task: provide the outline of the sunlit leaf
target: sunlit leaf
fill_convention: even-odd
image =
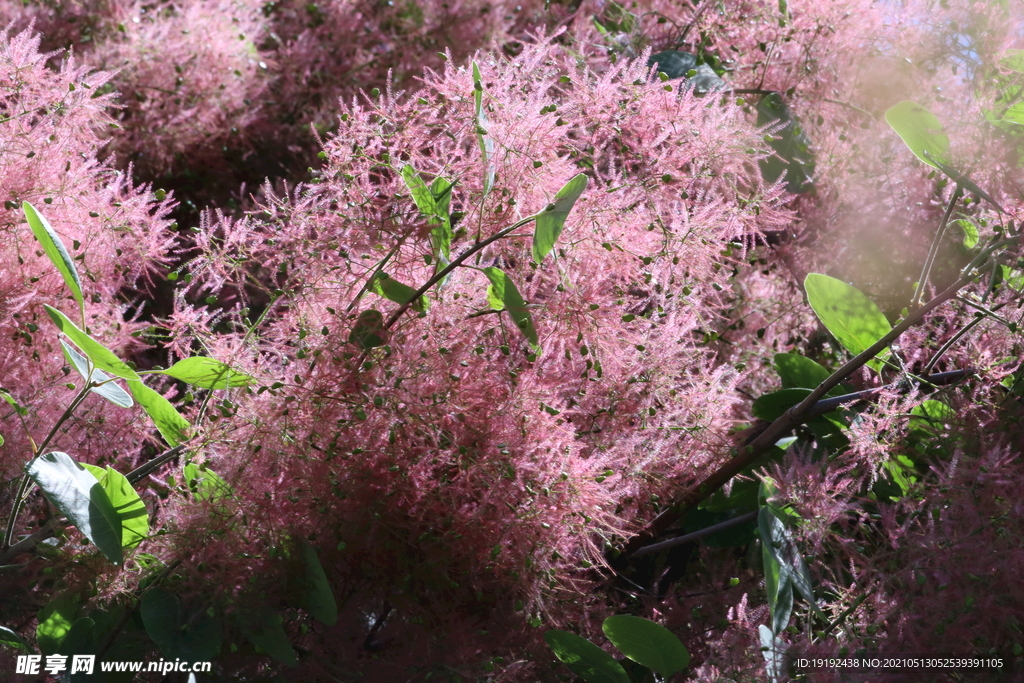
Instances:
[[[822,274],[812,273],[805,278],[804,286],[810,304],[819,319],[838,341],[853,355],[861,353],[891,331],[891,325],[874,302],[854,287],[834,278]],[[881,369],[883,361],[890,356],[889,348],[884,348],[867,364],[877,371]]]
[[[959,228],[963,233],[963,243],[966,248],[970,249],[976,246],[979,240],[979,234],[976,226],[969,220],[959,219],[951,222],[951,224]]]
[[[536,217],[532,248],[533,259],[538,265],[551,252],[564,226],[565,221],[576,202],[586,189],[589,179],[587,175],[580,173],[575,176],[557,192],[552,202],[541,212]]]
[[[531,316],[526,304],[515,285],[502,270],[496,267],[489,267],[482,269],[491,283],[487,291],[488,301],[493,309],[507,311],[519,329],[527,339],[534,350],[539,350],[539,337]]]
[[[78,305],[80,311],[84,314],[84,303],[80,279],[73,261],[61,240],[45,217],[38,213],[31,203],[24,201],[23,208],[26,218],[33,233],[42,246],[45,253],[61,274]]]
[[[116,355],[76,326],[61,311],[44,304],[44,308],[57,327],[91,360],[96,367],[113,375],[126,379],[139,380],[138,374],[120,359]]]
[[[483,187],[483,197],[487,196],[493,187],[495,176],[493,160],[495,145],[493,140],[487,133],[489,123],[483,105],[483,86],[480,71],[475,60],[472,64],[472,71],[474,87],[475,114],[477,130],[477,136],[485,171]]]
[[[250,375],[234,370],[224,363],[209,357],[193,356],[179,361],[170,367],[159,372],[192,385],[208,389],[223,389],[251,385],[255,380]]]
[[[190,424],[166,398],[140,381],[128,381],[128,388],[135,400],[147,413],[167,443],[173,447],[178,445],[189,438]]]
[[[557,658],[576,674],[589,683],[630,683],[630,679],[621,665],[609,654],[588,640],[577,635],[562,630],[549,630],[544,635],[544,639]]]
[[[266,654],[291,667],[298,667],[298,660],[283,628],[281,615],[268,606],[264,606],[257,610],[253,610],[242,615],[242,627],[248,640],[263,649]]]
[[[649,620],[633,616],[624,615],[608,617],[603,623],[602,629],[607,638],[628,658],[651,669],[666,679],[689,666],[690,656],[682,642],[669,630]]]
[[[118,514],[103,487],[92,474],[64,452],[50,452],[33,459],[25,468],[27,474],[39,487],[56,508],[114,564],[121,564],[123,559],[122,546],[122,525]]]
[[[62,593],[50,600],[37,614],[36,641],[40,651],[44,654],[51,654],[57,652],[76,619],[82,605],[79,593]]]
[[[935,161],[946,162],[949,149],[949,140],[943,131],[943,125],[936,116],[921,105],[911,101],[902,101],[885,112],[885,120],[901,138],[910,150],[923,162],[937,169],[940,168]]]
[[[149,535],[148,511],[143,501],[124,475],[108,467],[104,468],[85,463],[81,464],[97,479],[109,498],[122,524],[122,549],[130,549],[135,547]]]
[[[183,468],[183,473],[185,484],[193,493],[198,500],[214,502],[233,495],[232,487],[212,470],[193,463],[188,463]]]
[[[98,386],[92,387],[91,391],[120,407],[130,407],[134,405],[131,395],[114,382],[104,373],[97,369],[93,369],[91,381],[95,383],[102,383]],[[89,378],[89,361],[75,349],[62,339],[60,339],[64,354],[69,363],[74,366],[84,380]]]
[[[404,304],[410,301],[416,293],[415,289],[402,283],[383,272],[377,272],[369,286],[369,290],[389,300],[400,304]],[[414,310],[422,312],[429,307],[429,303],[425,296],[421,296],[411,305]]]

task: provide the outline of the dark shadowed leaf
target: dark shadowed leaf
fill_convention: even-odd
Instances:
[[[311,615],[326,626],[333,626],[337,621],[337,607],[334,595],[322,566],[318,558],[316,550],[311,544],[304,540],[298,540],[299,554],[303,562],[305,573],[299,597],[300,606],[307,610]]]
[[[536,216],[532,248],[533,260],[539,265],[553,248],[564,226],[566,220],[575,203],[586,189],[589,179],[587,175],[580,173],[575,176],[557,192],[551,204]]]
[[[120,518],[105,490],[93,475],[64,452],[51,452],[35,458],[25,468],[28,475],[40,488],[51,502],[114,564],[121,564],[123,558],[122,549],[122,528]]]
[[[170,367],[159,372],[198,387],[210,389],[223,389],[236,387],[247,386],[255,381],[250,375],[232,369],[227,365],[210,357],[195,356],[180,360]]]
[[[73,261],[61,240],[45,217],[38,213],[32,204],[26,201],[23,205],[23,210],[30,227],[33,233],[42,246],[45,253],[61,274],[84,317],[84,305],[81,282]]]
[[[891,331],[891,325],[875,304],[856,288],[837,279],[811,272],[805,279],[804,285],[809,303],[819,319],[838,341],[853,355],[861,353]],[[874,359],[868,362],[869,366],[877,370],[881,370],[882,362],[891,355],[887,347],[879,352]]]
[[[633,616],[623,615],[609,617],[603,623],[602,628],[607,638],[628,658],[651,669],[663,677],[667,678],[688,667],[690,659],[688,651],[676,636],[664,627],[649,620]]]
[[[579,676],[589,683],[630,683],[629,678],[622,666],[610,655],[599,647],[586,639],[568,632],[557,630],[549,630],[544,635],[544,639],[557,658]]]
[[[134,403],[130,394],[112,381],[107,381],[111,378],[98,369],[93,369],[91,382],[102,384],[91,389],[91,391],[120,407],[132,407]],[[69,363],[74,366],[84,380],[89,378],[89,361],[75,349],[62,339],[60,339],[64,354]]]
[[[173,447],[188,439],[188,432],[191,427],[189,423],[166,398],[140,381],[128,381],[128,388],[135,400],[148,414],[167,443]]]
[[[298,660],[283,628],[281,615],[268,606],[264,606],[257,610],[253,610],[241,615],[242,621],[242,629],[249,641],[261,648],[268,655],[289,666],[294,667],[298,666]]]
[[[93,363],[98,368],[118,377],[135,380],[139,379],[139,375],[114,354],[75,325],[61,311],[44,304],[45,309],[51,319],[57,326]]]
[[[370,309],[360,312],[349,336],[349,342],[363,349],[375,348],[385,344],[384,317],[382,313],[374,309]]]
[[[31,652],[32,650],[26,641],[17,633],[11,629],[6,627],[0,626],[0,645],[13,649],[27,652]]]

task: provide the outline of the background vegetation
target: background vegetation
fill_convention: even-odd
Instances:
[[[552,681],[599,675],[573,658],[583,635],[615,655],[602,680],[782,680],[797,674],[785,653],[1021,654],[1022,644],[1021,289],[1024,21],[1010,1],[614,1],[160,2],[80,1],[0,4],[0,199],[0,501],[6,533],[0,553],[0,636],[7,668],[16,654],[97,653],[102,661],[151,658],[213,660],[216,681]],[[646,659],[629,645],[635,632],[658,643],[665,660]]]

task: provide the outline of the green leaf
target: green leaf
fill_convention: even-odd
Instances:
[[[105,373],[95,368],[92,372],[92,383],[103,383],[98,386],[92,387],[91,391],[120,407],[132,407],[134,403],[130,394],[115,383]],[[64,340],[60,339],[64,354],[69,363],[75,367],[83,379],[89,380],[89,361]]]
[[[549,630],[544,635],[544,639],[557,658],[579,676],[589,683],[630,683],[629,678],[622,666],[614,658],[599,647],[588,640],[572,633],[558,630]]]
[[[204,500],[214,503],[234,495],[231,486],[212,470],[193,463],[188,463],[183,468],[184,480],[187,486],[193,493],[198,500]]]
[[[381,271],[374,275],[369,288],[373,292],[389,300],[400,304],[404,304],[411,300],[417,291],[413,288],[398,281]],[[422,312],[429,308],[429,303],[424,295],[411,305],[414,310]]]
[[[496,267],[487,267],[482,269],[490,282],[487,292],[488,301],[494,310],[506,310],[535,351],[539,351],[539,337],[526,304],[515,285],[502,270]]]
[[[550,253],[562,230],[565,222],[571,210],[588,185],[589,179],[587,175],[580,173],[575,176],[557,192],[552,203],[536,216],[532,248],[533,259],[538,265]]]
[[[189,438],[188,430],[192,427],[189,423],[166,398],[156,391],[148,387],[142,381],[136,380],[128,382],[129,391],[137,403],[143,407],[167,443],[172,447],[177,446]]]
[[[974,193],[988,201],[1001,213],[1006,213],[996,200],[978,186],[965,174],[946,164],[942,161],[934,158],[926,149],[923,153],[934,161],[934,165],[944,174],[964,189]]]
[[[120,518],[105,490],[92,474],[63,452],[50,452],[34,459],[25,466],[26,473],[40,488],[49,500],[114,564],[121,564],[123,559],[122,546],[122,528]]]
[[[267,654],[291,667],[298,667],[298,661],[295,653],[282,626],[282,616],[269,607],[265,606],[257,610],[253,610],[243,616],[242,627],[248,640],[263,649]]]
[[[941,402],[931,399],[927,399],[911,410],[911,417],[908,426],[909,431],[918,438],[924,438],[933,437],[942,430],[942,425],[950,422],[956,417],[956,410]]]
[[[891,331],[892,327],[875,303],[854,287],[834,278],[811,272],[805,279],[804,285],[810,305],[820,320],[838,341],[853,355],[861,353]],[[882,368],[882,362],[891,355],[887,348],[879,352],[868,364],[878,372]]]
[[[475,114],[477,129],[477,136],[485,171],[483,187],[483,198],[487,196],[493,187],[495,176],[495,170],[492,160],[494,153],[495,145],[493,139],[487,135],[488,120],[482,103],[483,87],[480,71],[477,63],[472,61],[472,72],[474,85]]]
[[[785,641],[775,635],[770,628],[760,624],[758,628],[762,654],[766,662],[766,671],[769,683],[780,683],[784,680],[788,680],[787,673],[786,653],[787,645]]]
[[[1018,73],[1024,73],[1024,50],[1016,49],[1006,51],[1004,56],[999,63],[1000,67]]]
[[[437,225],[431,232],[431,242],[434,253],[438,260],[436,271],[444,268],[450,261],[450,248],[452,237],[452,229],[450,217],[450,206],[452,189],[455,183],[437,176],[431,184],[431,192],[435,201]],[[432,219],[428,219],[428,223],[433,223]]]
[[[169,656],[176,648],[181,626],[178,602],[176,596],[158,587],[149,589],[143,596],[140,607],[141,617],[147,633],[157,645],[165,656]]]
[[[56,653],[76,619],[81,607],[81,601],[78,593],[63,593],[55,597],[37,613],[36,641],[40,651],[44,654]]]
[[[326,626],[333,626],[337,621],[337,608],[336,601],[323,568],[317,556],[316,550],[311,544],[304,540],[298,542],[300,555],[305,569],[303,582],[299,596],[299,604],[315,618]]]
[[[885,120],[902,139],[909,149],[923,162],[939,170],[937,161],[945,163],[949,149],[949,139],[943,132],[943,126],[936,116],[922,106],[912,101],[902,101],[885,112]]]
[[[56,325],[93,363],[99,369],[121,378],[135,380],[140,380],[139,375],[109,350],[76,326],[62,313],[56,309],[44,304],[45,310]]]
[[[781,390],[760,396],[752,403],[752,412],[755,417],[769,422],[778,419],[790,408],[800,403],[811,393],[812,389],[796,388]]]
[[[899,488],[902,495],[905,496],[909,493],[911,486],[919,480],[915,474],[916,470],[915,463],[909,457],[902,455],[895,455],[889,460],[883,462],[883,466],[889,474],[894,482]]]
[[[966,248],[971,249],[975,247],[979,240],[979,234],[976,226],[969,220],[960,219],[950,222],[958,228],[963,232],[963,243]]]
[[[148,511],[143,501],[124,475],[108,467],[104,468],[89,464],[81,463],[85,468],[94,475],[105,491],[120,519],[122,526],[122,546],[125,550],[134,548],[149,535]]]
[[[45,253],[61,274],[79,307],[84,318],[84,302],[80,279],[73,261],[63,243],[46,218],[37,212],[33,205],[26,201],[23,205],[23,210],[30,227],[36,238],[41,244]]]
[[[167,660],[180,659],[193,662],[212,660],[219,652],[222,638],[219,620],[204,613],[188,615],[182,613],[177,597],[169,592],[158,587],[149,589],[142,598],[140,609],[141,617],[147,633],[158,646]]]
[[[780,550],[786,539],[786,531],[783,522],[776,516],[768,505],[763,505],[760,510],[758,518],[758,526],[761,539],[763,561],[766,580],[766,590],[772,621],[772,631],[779,634],[789,623],[793,602],[791,576],[790,568],[782,561]]]
[[[0,397],[12,407],[18,415],[24,416],[28,413],[27,409],[23,407],[7,392],[3,390],[0,390]]]
[[[255,380],[250,375],[234,370],[224,363],[208,357],[196,356],[180,360],[170,367],[159,372],[192,385],[208,389],[223,389],[251,385]]]
[[[11,629],[6,627],[0,626],[0,644],[13,649],[28,652],[32,652],[32,650],[26,641],[17,633]]]
[[[608,639],[628,658],[653,670],[665,679],[689,667],[690,655],[681,641],[668,630],[660,625],[643,618],[623,615],[609,617],[603,623],[602,629]]]
[[[826,380],[832,373],[812,359],[793,353],[781,353],[774,356],[774,366],[780,377],[784,389],[797,388],[803,388],[814,389]],[[828,396],[841,395],[848,392],[845,388],[838,386],[829,391]]]
[[[374,309],[366,309],[359,314],[349,336],[349,342],[363,349],[368,349],[385,345],[384,317],[382,313]]]

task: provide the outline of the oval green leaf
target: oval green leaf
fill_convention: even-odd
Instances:
[[[861,353],[891,331],[892,327],[875,303],[854,287],[834,278],[822,274],[812,273],[805,278],[804,286],[810,304],[817,316],[833,336],[853,355]],[[889,357],[891,351],[887,348],[879,352],[868,365],[877,371],[881,369],[883,361]]]
[[[911,101],[902,101],[885,112],[885,120],[900,137],[911,151],[922,161],[939,170],[937,162],[945,162],[949,149],[949,139],[943,132],[943,125],[936,116],[921,105]]]
[[[97,479],[109,498],[122,524],[122,549],[132,549],[149,535],[148,511],[143,501],[124,475],[109,467],[104,468],[89,464],[81,463]]]
[[[384,317],[382,313],[374,309],[367,309],[360,313],[349,335],[349,342],[365,350],[385,345]]]
[[[680,640],[666,628],[649,620],[633,616],[623,615],[609,617],[604,622],[602,628],[607,638],[628,658],[651,669],[666,679],[689,666],[690,656],[686,648]]]
[[[131,395],[114,382],[105,373],[95,368],[92,372],[92,383],[103,383],[98,386],[92,387],[91,391],[120,407],[130,407],[134,405]],[[75,367],[83,379],[89,380],[89,364],[87,359],[74,348],[62,339],[60,339],[64,354],[69,363]]]
[[[951,224],[959,228],[963,233],[963,243],[966,248],[971,249],[975,247],[979,240],[979,234],[976,226],[970,220],[962,219],[951,221]]]
[[[189,438],[188,432],[191,427],[189,423],[165,397],[138,380],[129,380],[128,385],[129,391],[136,401],[147,413],[167,443],[173,447],[178,445]]]
[[[580,173],[575,176],[557,192],[551,204],[536,216],[532,248],[533,259],[538,265],[550,253],[562,230],[565,222],[571,210],[588,185],[589,179],[587,175]]]
[[[531,316],[526,304],[514,283],[502,270],[496,267],[487,267],[482,269],[490,282],[487,292],[488,301],[493,309],[507,311],[519,329],[527,339],[534,351],[539,351],[539,337]]]
[[[49,601],[37,614],[36,640],[40,651],[44,654],[51,654],[57,652],[76,619],[82,605],[79,593],[62,593]]]
[[[298,542],[300,555],[304,565],[304,578],[298,597],[300,606],[307,610],[311,615],[326,626],[333,626],[337,621],[337,607],[335,598],[323,568],[317,556],[316,550],[311,544],[304,540]]]
[[[269,607],[265,606],[258,610],[242,615],[242,629],[250,642],[262,648],[264,652],[281,662],[291,667],[298,667],[298,662],[296,654],[289,641],[282,625],[282,616]]]
[[[26,201],[23,204],[23,210],[30,227],[33,233],[42,246],[45,253],[61,274],[79,307],[84,318],[84,303],[80,279],[73,261],[61,240],[45,217],[38,213],[32,204]]]
[[[223,389],[251,385],[255,380],[250,375],[234,370],[224,363],[208,357],[195,356],[181,360],[165,370],[159,372],[192,385],[208,389]]]
[[[49,500],[114,564],[121,564],[123,559],[122,548],[122,528],[120,518],[105,490],[92,474],[64,452],[51,452],[32,459],[25,468],[27,474],[40,488]]]
[[[404,304],[410,301],[416,292],[413,288],[398,281],[382,271],[374,275],[369,288],[374,293],[396,303]],[[420,312],[424,311],[430,306],[426,297],[422,296],[411,305],[413,309]]]
[[[45,309],[51,319],[56,325],[93,363],[96,367],[118,377],[133,380],[139,380],[139,375],[113,353],[76,326],[61,311],[44,304]]]
[[[621,665],[609,654],[588,640],[572,633],[558,630],[549,630],[544,635],[544,639],[557,658],[579,676],[589,683],[630,683],[630,679]]]
[[[179,607],[176,596],[160,588],[156,587],[148,590],[143,596],[140,607],[141,618],[147,633],[157,645],[165,656],[170,656],[176,648],[181,629]]]
[[[234,495],[231,486],[212,470],[193,463],[188,463],[183,468],[184,482],[197,499],[212,502],[216,502],[222,499]]]

